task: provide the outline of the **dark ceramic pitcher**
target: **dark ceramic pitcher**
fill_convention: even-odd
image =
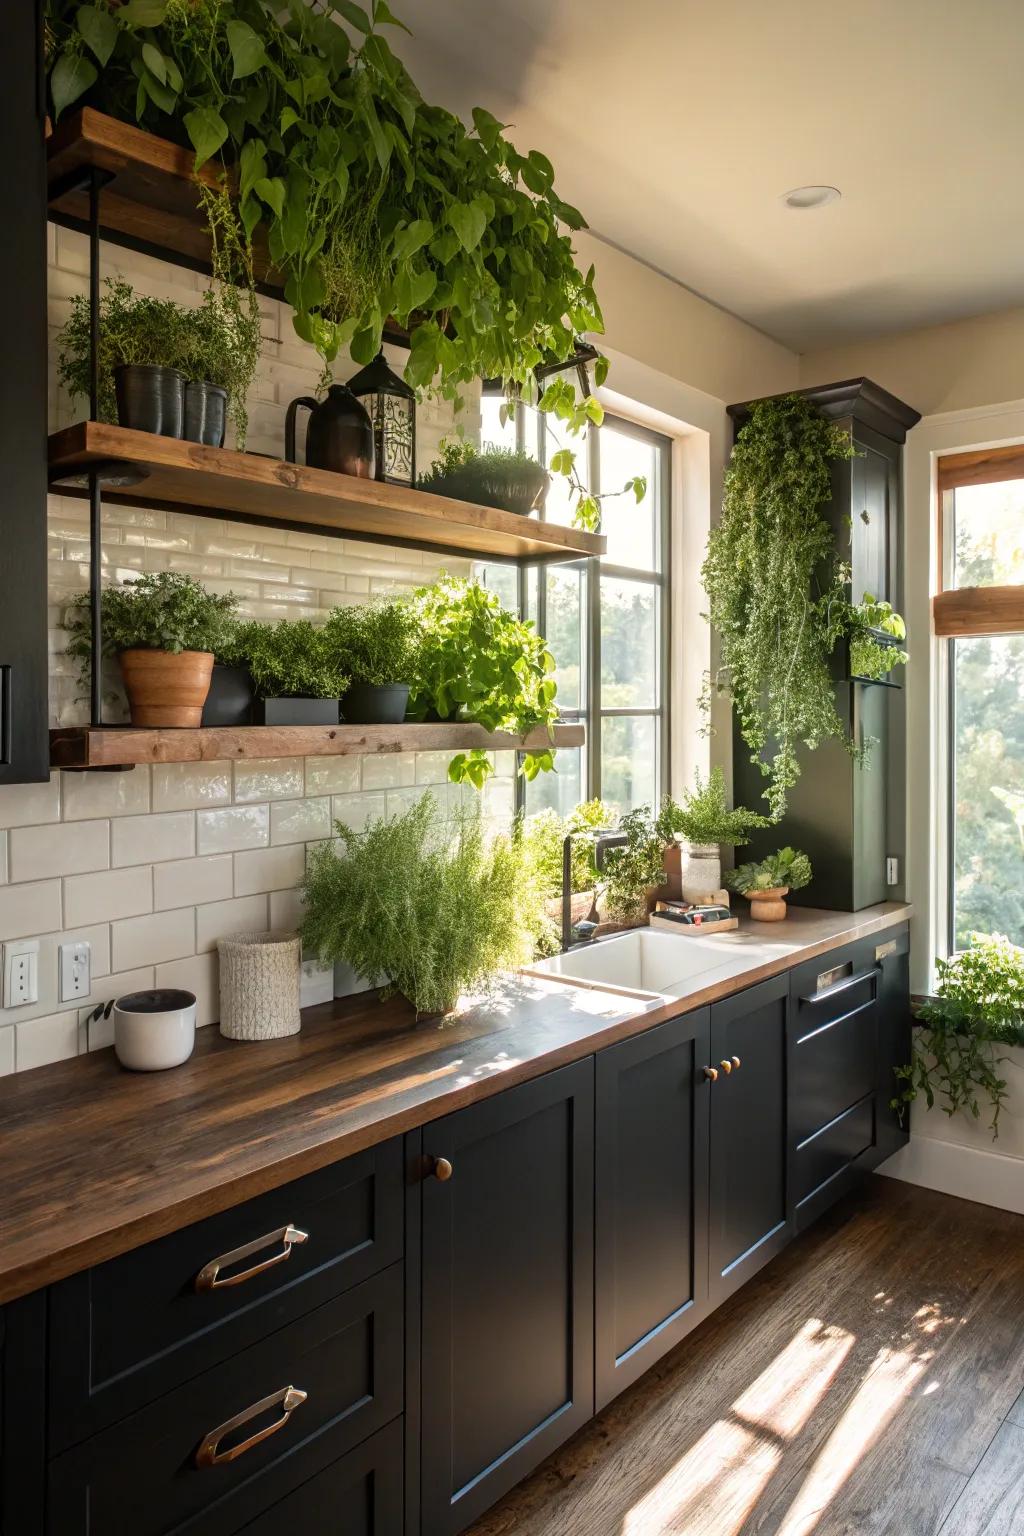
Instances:
[[[297,410],[301,405],[311,412],[307,431],[305,461],[309,466],[362,477],[372,477],[374,473],[374,448],[372,423],[367,410],[344,385],[332,384],[322,403],[311,397],[298,397],[287,408],[285,432],[285,457],[290,462],[296,462],[295,428]]]

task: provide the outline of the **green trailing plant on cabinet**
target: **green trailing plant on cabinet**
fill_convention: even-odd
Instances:
[[[895,1072],[905,1086],[891,1104],[902,1111],[921,1094],[930,1110],[938,1100],[947,1116],[964,1113],[974,1119],[980,1118],[982,1100],[988,1103],[993,1140],[998,1137],[999,1117],[1007,1096],[1007,1081],[999,1074],[1003,1060],[998,1047],[1009,1045],[1024,1046],[1024,949],[1011,943],[1005,936],[973,934],[970,948],[937,963],[937,995],[918,1006],[912,1060]]]
[[[330,363],[346,345],[359,363],[373,360],[388,316],[413,329],[406,378],[416,388],[437,378],[443,394],[454,399],[473,378],[500,377],[510,391],[536,398],[535,366],[571,357],[577,335],[604,329],[592,276],[575,265],[571,233],[585,226],[581,214],[554,192],[554,167],[540,151],[518,152],[493,114],[477,107],[470,126],[424,99],[386,39],[401,23],[384,0],[361,6],[353,0],[271,7],[255,0],[94,0],[48,0],[47,57],[50,103],[55,120],[82,101],[194,148],[196,169],[212,163],[225,171],[221,188],[201,195],[225,264],[244,285],[246,252],[255,237],[264,243],[294,312],[296,330]],[[562,411],[573,428],[602,416],[598,401],[571,402],[550,385],[541,406]],[[594,370],[600,384],[607,368],[602,359]]]
[[[325,964],[344,961],[370,984],[404,995],[421,1015],[451,1011],[465,989],[487,984],[497,970],[525,963],[532,955],[537,906],[533,884],[526,876],[522,847],[517,837],[486,837],[478,810],[465,810],[450,823],[440,822],[438,804],[429,792],[403,814],[373,821],[361,832],[337,822],[340,847],[327,843],[312,851],[303,890],[305,911],[302,928],[303,943]]]

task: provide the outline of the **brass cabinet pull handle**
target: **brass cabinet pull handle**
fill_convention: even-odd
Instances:
[[[704,1078],[712,1083],[716,1082],[719,1074],[717,1068],[710,1066],[703,1067]]]
[[[442,1182],[448,1181],[453,1175],[453,1165],[449,1160],[443,1157],[438,1157],[433,1159],[433,1164],[431,1172],[435,1178]]]
[[[290,1224],[239,1247],[212,1260],[199,1271],[194,1283],[196,1292],[205,1292],[240,1284],[287,1260],[290,1256],[293,1246],[305,1243],[308,1239],[308,1234]],[[253,1266],[236,1274],[218,1278],[221,1269],[242,1261],[278,1242],[283,1244],[281,1251]]]
[[[307,1400],[307,1393],[290,1385],[273,1393],[221,1424],[205,1436],[196,1454],[196,1466],[209,1467],[233,1461],[283,1428],[288,1422],[293,1412]],[[219,1443],[225,1436],[277,1405],[283,1409],[280,1417],[242,1442],[224,1451],[219,1450]]]
[[[730,1075],[733,1069],[733,1061],[726,1059],[722,1059],[719,1065],[721,1069],[726,1075]]]
[[[732,1067],[735,1069],[739,1069],[742,1065],[740,1057],[734,1055],[731,1060]]]

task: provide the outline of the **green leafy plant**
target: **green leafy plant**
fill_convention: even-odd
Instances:
[[[961,1112],[980,1119],[982,1098],[989,1102],[993,1140],[997,1139],[1000,1113],[1007,1097],[1007,1084],[998,1071],[1004,1059],[997,1050],[1000,1045],[1024,1046],[1024,950],[1001,935],[971,934],[971,947],[936,964],[938,994],[917,1007],[912,1062],[896,1068],[896,1075],[905,1085],[901,1093],[890,1102],[901,1111],[922,1093],[930,1110],[939,1099],[947,1116]]]
[[[196,171],[212,162],[225,172],[219,192],[203,203],[222,222],[230,212],[239,246],[260,237],[295,312],[295,329],[330,362],[346,344],[362,364],[376,356],[387,317],[413,328],[406,378],[415,388],[437,383],[451,399],[474,377],[498,377],[530,398],[536,394],[533,369],[544,360],[568,360],[577,334],[603,330],[592,274],[576,268],[571,233],[585,226],[581,214],[554,192],[554,169],[543,153],[517,151],[492,113],[475,108],[472,127],[425,101],[387,41],[386,29],[403,26],[384,0],[363,7],[352,0],[272,7],[257,0],[93,0],[49,0],[47,65],[50,103],[55,120],[81,100],[194,148]]]
[[[850,672],[853,677],[876,681],[886,678],[895,666],[907,664],[908,654],[898,643],[906,638],[906,625],[901,615],[886,601],[875,598],[872,594],[865,592],[861,603],[850,610]]]
[[[723,877],[727,886],[743,895],[784,888],[793,891],[805,887],[812,878],[811,864],[806,854],[787,846],[759,861],[742,864],[733,870],[725,873]]]
[[[593,493],[586,484],[577,464],[579,451],[561,443],[550,425],[546,424],[546,438],[555,440],[558,445],[548,458],[548,469],[567,480],[573,505],[573,524],[587,531],[599,531],[603,503],[608,499],[631,494],[638,505],[645,499],[648,487],[646,476],[640,475],[628,478],[621,488]],[[561,422],[572,435],[577,435],[587,422],[599,427],[603,421],[603,409],[592,396],[579,399],[571,382],[564,378],[556,378],[546,388],[540,400],[541,408],[550,413],[550,418]]]
[[[217,595],[209,593],[196,579],[183,573],[167,572],[143,575],[102,591],[101,609],[104,656],[131,649],[146,649],[177,653],[187,650],[218,653],[230,631],[237,600],[232,594]],[[67,653],[77,660],[82,678],[89,676],[92,655],[90,594],[80,593],[71,601],[63,624],[69,635]]]
[[[705,690],[703,704],[708,708],[712,686],[732,700],[742,736],[768,783],[765,795],[773,821],[784,815],[788,791],[799,777],[798,746],[813,748],[829,737],[841,738],[855,752],[837,712],[830,663],[831,653],[847,625],[850,606],[846,589],[849,573],[835,549],[832,531],[819,510],[831,498],[830,465],[854,455],[849,435],[800,396],[757,402],[739,435],[726,474],[722,518],[710,534],[702,577],[709,601],[709,616],[721,640],[721,669]]]
[[[257,688],[263,697],[295,697],[340,699],[350,683],[343,661],[323,629],[306,620],[282,620],[274,624],[263,624],[255,621],[240,625],[227,653],[247,665]]]
[[[522,964],[532,955],[532,924],[536,917],[521,844],[516,837],[486,838],[478,811],[464,810],[451,824],[439,824],[437,803],[429,791],[405,813],[371,822],[362,832],[338,822],[339,848],[326,843],[312,852],[303,889],[305,912],[302,928],[303,942],[327,965],[343,960],[372,985],[405,995],[420,1015],[451,1011],[466,988],[486,985],[497,970]]]
[[[524,734],[540,728],[551,732],[558,719],[553,657],[531,624],[502,607],[497,595],[474,582],[445,576],[433,586],[417,590],[412,602],[421,631],[408,711],[415,718],[424,718],[431,709],[441,718],[474,721],[488,730]],[[453,782],[470,782],[479,788],[493,769],[484,749],[476,749],[453,757],[448,773]],[[554,767],[554,752],[547,748],[524,753],[522,771],[529,780]]]
[[[419,487],[427,491],[489,506],[504,507],[510,500],[516,503],[516,510],[528,511],[546,483],[546,472],[537,460],[522,451],[495,446],[479,452],[469,441],[456,439],[442,441],[440,456],[419,480]]]
[[[640,924],[646,921],[651,890],[661,885],[664,878],[663,859],[664,845],[649,806],[644,805],[625,813],[620,819],[618,830],[627,836],[626,846],[608,849],[605,856],[602,886],[606,906],[610,917],[620,922]]]
[[[722,767],[715,765],[705,782],[697,771],[694,789],[684,792],[681,805],[668,796],[664,799],[656,823],[659,835],[666,844],[680,837],[693,845],[716,845],[735,846],[748,843],[750,830],[770,825],[768,819],[743,807],[729,808],[727,804],[725,779]]]
[[[125,280],[107,278],[99,307],[99,414],[102,421],[117,421],[114,369],[135,363],[178,368],[189,379],[209,382],[225,389],[239,446],[243,446],[247,424],[246,399],[259,358],[260,340],[258,311],[254,321],[226,287],[206,290],[200,306],[192,308],[167,300],[137,295]],[[90,308],[87,296],[74,295],[67,320],[58,335],[58,375],[72,399],[90,396]]]
[[[325,624],[323,634],[325,643],[352,684],[379,686],[397,683],[409,683],[416,670],[419,633],[417,618],[409,603],[403,600],[382,601],[363,606],[340,607],[333,610]]]
[[[562,888],[564,838],[571,833],[575,836],[572,852],[572,892],[580,893],[593,889],[598,880],[593,847],[584,834],[602,829],[607,830],[615,826],[615,813],[598,798],[579,805],[564,818],[551,808],[546,808],[525,818],[522,828],[523,847],[529,864],[546,898],[560,896]]]

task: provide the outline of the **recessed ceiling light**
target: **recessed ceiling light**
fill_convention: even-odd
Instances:
[[[825,185],[807,185],[792,190],[782,195],[782,201],[789,209],[806,210],[819,208],[840,199],[841,193],[836,187]]]

